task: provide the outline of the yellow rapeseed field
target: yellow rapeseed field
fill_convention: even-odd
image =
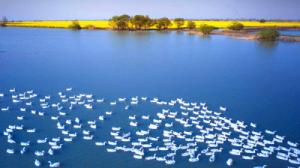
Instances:
[[[72,22],[73,21],[21,21],[19,22],[11,22],[7,23],[7,26],[12,26],[29,27],[41,27],[58,28],[68,28]],[[103,20],[90,20],[86,21],[79,21],[80,26],[84,28],[88,27],[89,26],[93,26],[96,28],[110,28],[109,23],[109,21]]]
[[[295,22],[277,21],[279,22],[272,21],[268,21],[264,23],[262,23],[258,21],[237,21],[241,23],[246,27],[275,27],[273,26],[280,27],[300,27],[300,22]],[[198,26],[202,24],[206,24],[220,28],[224,28],[229,26],[233,21],[204,21],[198,20],[196,21],[195,22],[197,26]]]
[[[67,21],[61,20],[63,21],[56,20],[58,21],[27,21],[9,22],[8,21],[7,26],[31,27],[39,27],[58,28],[68,28],[72,22],[73,21]],[[263,23],[256,21],[238,21],[241,23],[246,27],[274,27],[272,26],[281,27],[300,27],[300,22],[277,21],[267,21]],[[79,22],[80,26],[84,28],[91,27],[103,29],[107,29],[112,28],[110,25],[108,20],[80,20]],[[220,28],[225,28],[233,22],[234,21],[216,21],[198,20],[194,20],[194,23],[195,21],[197,27],[201,25],[201,24],[205,24]],[[174,23],[168,28],[176,28],[176,26]],[[185,26],[188,25],[186,21]]]

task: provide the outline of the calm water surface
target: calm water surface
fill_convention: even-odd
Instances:
[[[298,30],[283,30],[279,32],[283,35],[287,35],[300,36],[300,31]]]
[[[236,119],[248,122],[255,121],[259,128],[265,128],[277,131],[292,141],[300,142],[300,108],[299,104],[300,96],[300,44],[279,42],[273,43],[262,43],[232,39],[224,36],[214,36],[205,38],[180,32],[124,32],[102,31],[72,31],[60,29],[0,28],[0,91],[7,93],[9,88],[16,88],[21,91],[32,89],[44,95],[51,94],[53,95],[65,88],[71,86],[79,92],[93,93],[97,96],[112,99],[120,97],[139,96],[158,97],[168,100],[181,97],[189,101],[206,102],[211,108],[216,109],[221,105],[225,105],[229,110],[226,115]],[[163,163],[135,160],[129,153],[108,153],[103,149],[96,148],[92,143],[82,141],[69,145],[56,155],[55,159],[62,162],[65,167],[98,167],[117,168],[126,167],[133,168],[142,167],[146,168],[167,167]],[[1,133],[0,140],[0,167],[33,167],[33,156],[28,154],[20,157],[20,155],[8,156],[5,152],[7,143],[5,138]],[[224,167],[227,157],[222,158],[219,156],[214,164],[209,164],[207,159],[191,165],[185,160],[178,161],[174,167]],[[286,167],[286,163],[278,160],[259,159],[255,161],[236,161],[236,167],[250,167],[256,165],[268,164],[272,167]],[[0,113],[0,127],[1,131],[16,119],[6,114]],[[33,126],[44,128],[48,127],[47,122],[38,120],[27,122]],[[56,134],[56,130],[41,132],[44,136]],[[123,119],[117,116],[114,122]],[[6,102],[0,102],[1,107]]]

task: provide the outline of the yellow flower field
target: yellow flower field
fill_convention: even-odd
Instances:
[[[12,26],[29,27],[41,27],[58,28],[68,28],[72,21],[22,21],[18,22],[11,22],[7,23],[7,26]],[[84,28],[89,26],[93,26],[96,28],[110,28],[109,23],[109,21],[101,20],[90,20],[88,21],[79,21],[80,25]]]
[[[238,21],[241,23],[246,27],[275,27],[273,26],[280,27],[300,27],[300,22],[286,22],[282,21],[278,22],[272,21],[268,21],[264,23],[262,23],[258,21]],[[224,28],[231,24],[234,21],[205,21],[197,20],[199,21],[195,21],[197,26],[201,25],[202,24],[206,24],[220,28]]]
[[[61,20],[63,21],[25,21],[9,22],[8,21],[7,26],[31,27],[38,27],[59,28],[68,28],[72,21],[65,21]],[[300,22],[275,21],[268,21],[264,23],[263,23],[256,21],[238,21],[240,22],[246,27],[268,27],[272,26],[281,27],[300,27]],[[111,27],[108,20],[80,20],[79,22],[81,26],[81,27],[86,28],[91,26],[91,27],[103,29],[107,29],[111,28]],[[220,28],[224,28],[231,24],[234,21],[213,21],[199,20],[195,20],[197,27],[201,25],[202,24],[207,24],[216,27]],[[174,23],[168,28],[176,28],[176,26]],[[187,23],[186,21],[185,25],[185,27]]]

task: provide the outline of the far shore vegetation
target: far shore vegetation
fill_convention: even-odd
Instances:
[[[196,23],[193,21],[189,20],[187,23],[187,27],[190,31],[191,30],[196,28]]]
[[[233,30],[238,31],[243,29],[244,27],[244,25],[242,23],[238,22],[234,22],[232,23],[228,26],[229,31],[230,30]]]
[[[201,20],[178,18],[173,18],[171,19],[166,17],[158,18],[152,18],[146,15],[140,15],[130,16],[126,14],[122,15],[114,16],[108,20],[42,20],[24,21],[10,20],[4,17],[0,20],[0,25],[5,26],[32,27],[64,28],[71,28],[74,21],[78,23],[82,29],[110,29],[133,30],[153,30],[162,29],[160,30],[169,29],[198,29],[201,25],[205,24],[211,26],[215,28],[224,29],[228,29],[228,28],[236,30],[238,29],[257,28],[268,28],[272,27],[283,28],[296,28],[300,29],[300,21],[280,20],[250,19],[252,20],[223,20],[213,19]]]
[[[300,21],[288,21],[280,20],[282,21],[260,19],[254,20],[195,20],[180,18],[173,18],[171,19],[166,17],[156,18],[152,18],[147,15],[138,15],[130,16],[126,14],[122,15],[117,15],[112,17],[108,20],[53,20],[45,21],[41,20],[31,21],[13,21],[9,20],[4,16],[0,21],[0,26],[3,27],[9,26],[22,27],[35,27],[58,28],[68,28],[73,30],[88,29],[108,29],[122,31],[137,31],[156,30],[160,31],[167,30],[177,30],[190,31],[197,32],[193,34],[208,35],[213,33],[215,29],[222,29],[227,31],[231,31],[230,34],[235,33],[242,37],[244,33],[249,35],[248,30],[252,29],[256,29],[256,39],[261,40],[276,40],[280,35],[276,29],[291,28],[295,28],[300,30]],[[227,32],[223,34],[225,35],[229,33]]]
[[[202,24],[201,26],[200,24],[199,30],[203,35],[207,35],[211,34],[211,32],[216,28],[214,27],[206,24]]]
[[[76,20],[72,21],[72,22],[69,26],[69,28],[74,30],[78,30],[82,29],[79,22]]]

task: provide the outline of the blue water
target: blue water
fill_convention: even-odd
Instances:
[[[300,31],[298,30],[281,30],[283,31],[278,31],[283,35],[287,35],[300,36]]]
[[[189,101],[207,102],[209,107],[217,109],[221,105],[228,107],[229,111],[226,115],[232,118],[248,122],[255,121],[260,128],[266,128],[277,131],[292,141],[300,142],[300,108],[299,104],[300,96],[300,45],[296,43],[277,42],[273,43],[261,43],[254,41],[238,40],[222,36],[201,37],[180,32],[124,32],[102,31],[72,31],[60,29],[0,28],[0,91],[7,93],[9,88],[16,88],[21,91],[32,89],[43,95],[49,94],[53,95],[65,88],[71,86],[80,92],[86,92],[110,99],[121,97],[139,96],[158,97],[168,100],[181,97]],[[126,153],[108,153],[103,149],[99,149],[89,142],[73,143],[65,148],[55,157],[65,165],[62,167],[146,167],[165,167],[165,164],[149,161],[136,160]],[[0,135],[0,167],[33,167],[33,155],[19,155],[9,156],[5,153],[6,147],[5,137]],[[274,167],[282,167],[287,165],[283,162],[276,160],[260,159],[255,161],[240,161],[236,162],[236,167],[249,167],[266,163]],[[206,160],[191,164],[183,160],[170,167],[225,167],[224,159],[217,158],[216,163],[210,165]],[[1,131],[16,118],[0,112],[0,127]],[[34,120],[27,123],[47,129],[48,121]],[[42,135],[54,135],[56,130],[49,130]],[[116,117],[115,122],[122,121],[122,117]],[[6,102],[0,102],[1,107]]]

